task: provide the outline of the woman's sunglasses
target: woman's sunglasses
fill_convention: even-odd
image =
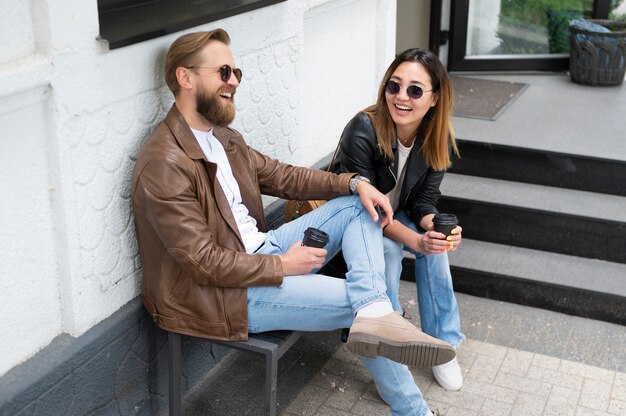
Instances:
[[[409,85],[406,90],[408,96],[412,99],[416,100],[421,98],[425,92],[429,92],[434,90],[424,90],[420,87],[416,85]],[[385,83],[385,92],[391,95],[395,95],[399,93],[401,88],[400,84],[394,81],[390,80]]]
[[[191,69],[198,69],[202,68],[209,69],[217,69],[220,74],[221,80],[224,82],[228,82],[233,72],[238,82],[241,82],[242,76],[242,70],[238,68],[233,68],[225,63],[225,65],[218,67],[195,66],[191,66],[185,67]]]

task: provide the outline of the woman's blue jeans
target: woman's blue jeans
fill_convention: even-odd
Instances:
[[[407,247],[405,248],[415,255],[415,278],[417,290],[421,327],[425,333],[445,341],[456,348],[465,337],[461,331],[458,306],[453,288],[447,253],[426,255],[414,251]],[[389,297],[395,310],[401,312],[398,296],[403,254],[403,245],[385,237],[384,244],[385,262],[387,266],[386,273],[386,281]],[[396,211],[394,218],[413,230],[417,230],[416,226],[403,211]]]
[[[375,301],[388,299],[385,281],[385,268],[382,231],[364,209],[357,196],[336,198],[310,213],[267,233],[266,241],[256,253],[278,255],[284,253],[297,241],[302,239],[304,231],[309,227],[315,227],[329,233],[328,254],[327,259],[331,259],[341,248],[348,268],[345,280],[312,273],[305,275],[285,277],[280,287],[267,286],[247,288],[249,332],[253,333],[282,329],[312,331],[324,331],[350,327],[357,310]],[[362,361],[374,380],[383,399],[389,404],[393,415],[419,416],[427,414],[428,407],[407,366],[382,357],[371,359],[362,357]]]

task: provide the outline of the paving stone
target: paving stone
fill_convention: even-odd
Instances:
[[[611,394],[611,398],[625,402],[626,402],[626,373],[616,373],[615,378]]]
[[[469,351],[473,352],[479,355],[487,356],[495,360],[499,361],[503,360],[507,353],[507,348],[503,347],[499,345],[476,341],[469,338],[463,345],[463,347],[469,349]]]
[[[492,399],[496,399],[500,402],[511,404],[513,404],[518,396],[518,392],[517,390],[489,383],[477,382],[469,383],[461,390],[464,392],[485,398],[487,400]]]
[[[343,410],[327,406],[322,406],[315,415],[318,416],[349,416],[353,415],[352,413],[344,411]]]
[[[522,376],[526,375],[531,364],[535,354],[526,351],[522,351],[515,349],[509,349],[504,359],[500,370],[508,373]]]
[[[454,405],[454,406],[449,407],[448,411],[446,412],[445,416],[478,416],[480,411],[468,409],[463,407]]]
[[[361,398],[363,399],[377,401],[381,401],[382,403],[382,400],[377,392],[375,384],[372,382],[366,385],[366,387],[362,393]]]
[[[374,401],[362,399],[357,401],[352,409],[352,413],[355,415],[364,416],[380,415],[382,416],[391,415],[391,412],[388,406],[384,403],[380,401]]]
[[[547,383],[561,387],[578,391],[582,390],[583,378],[579,376],[570,375],[539,367],[531,366],[528,372],[528,378],[541,381]]]
[[[463,342],[459,347],[456,352],[458,353],[456,357],[458,362],[460,366],[466,373],[469,369],[472,365],[477,355],[477,353],[473,351],[466,347],[467,342]]]
[[[521,392],[530,393],[536,396],[543,396],[547,397],[551,389],[550,385],[537,380],[530,379],[525,377],[500,371],[497,375],[494,383],[499,386]]]
[[[427,403],[431,411],[434,413],[437,411],[441,414],[444,415],[448,415],[448,412],[450,405],[447,403],[435,400],[429,399]]]
[[[533,358],[533,359],[531,364],[537,367],[553,370],[558,370],[561,360],[558,358],[542,355],[537,353]]]
[[[579,405],[593,409],[604,411],[606,412],[608,408],[612,385],[601,381],[585,379],[582,389],[579,401]]]
[[[331,393],[332,391],[315,386],[310,385],[305,387],[285,410],[289,412],[304,416],[310,416],[315,415],[318,409],[323,406],[326,399]]]
[[[560,364],[559,371],[567,374],[580,376],[589,379],[604,382],[610,384],[614,383],[616,373],[613,371],[600,368],[585,364],[573,362],[568,360],[562,360]]]
[[[502,363],[502,358],[498,359],[499,358],[487,355],[482,355],[478,354],[469,372],[467,379],[476,382],[480,382],[491,383],[495,381],[497,374]]]
[[[618,415],[622,415],[622,416],[626,414],[626,401],[612,399],[609,401],[609,405],[608,412],[611,414]]]
[[[510,403],[505,403],[497,400],[487,399],[484,403],[482,407],[480,412],[481,416],[509,416],[513,405]]]
[[[573,390],[558,386],[554,386],[548,398],[544,412],[545,415],[552,416],[564,416],[573,415],[576,410],[576,405],[579,395],[579,391]]]
[[[371,377],[364,366],[360,363],[352,364],[341,361],[334,359],[330,359],[323,368],[322,371],[349,378],[358,380],[363,382],[367,382],[371,381]]]
[[[548,398],[548,393],[544,397],[533,394],[520,392],[511,410],[511,416],[538,416],[542,415]]]
[[[408,367],[411,372],[417,385],[422,391],[426,391],[433,383],[437,384],[436,380],[435,380],[431,368],[422,368]]]
[[[343,383],[336,385],[336,386],[326,400],[324,405],[343,410],[348,411],[354,406],[357,401],[361,399],[363,393],[366,387],[366,383],[360,382],[359,381],[346,379]]]
[[[599,411],[594,409],[588,408],[583,407],[579,405],[576,409],[576,411],[575,416],[605,416],[607,415],[606,411]]]
[[[431,400],[447,403],[452,407],[457,407],[477,411],[481,408],[486,398],[466,392],[464,388],[456,392],[449,392],[445,390],[437,385],[433,385],[424,395],[427,402]]]

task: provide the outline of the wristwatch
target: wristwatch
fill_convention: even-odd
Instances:
[[[369,183],[371,183],[369,179],[363,176],[359,175],[356,175],[350,179],[349,184],[349,188],[350,194],[354,195],[354,194],[358,193],[356,191],[358,184],[362,181]]]

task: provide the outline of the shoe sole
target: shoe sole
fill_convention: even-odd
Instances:
[[[451,347],[429,343],[413,342],[400,342],[386,341],[378,339],[370,339],[366,336],[360,336],[360,334],[351,334],[346,345],[348,349],[356,354],[369,358],[374,358],[381,356],[397,362],[411,366],[420,367],[430,367],[446,363],[452,360],[456,355],[455,350]]]

